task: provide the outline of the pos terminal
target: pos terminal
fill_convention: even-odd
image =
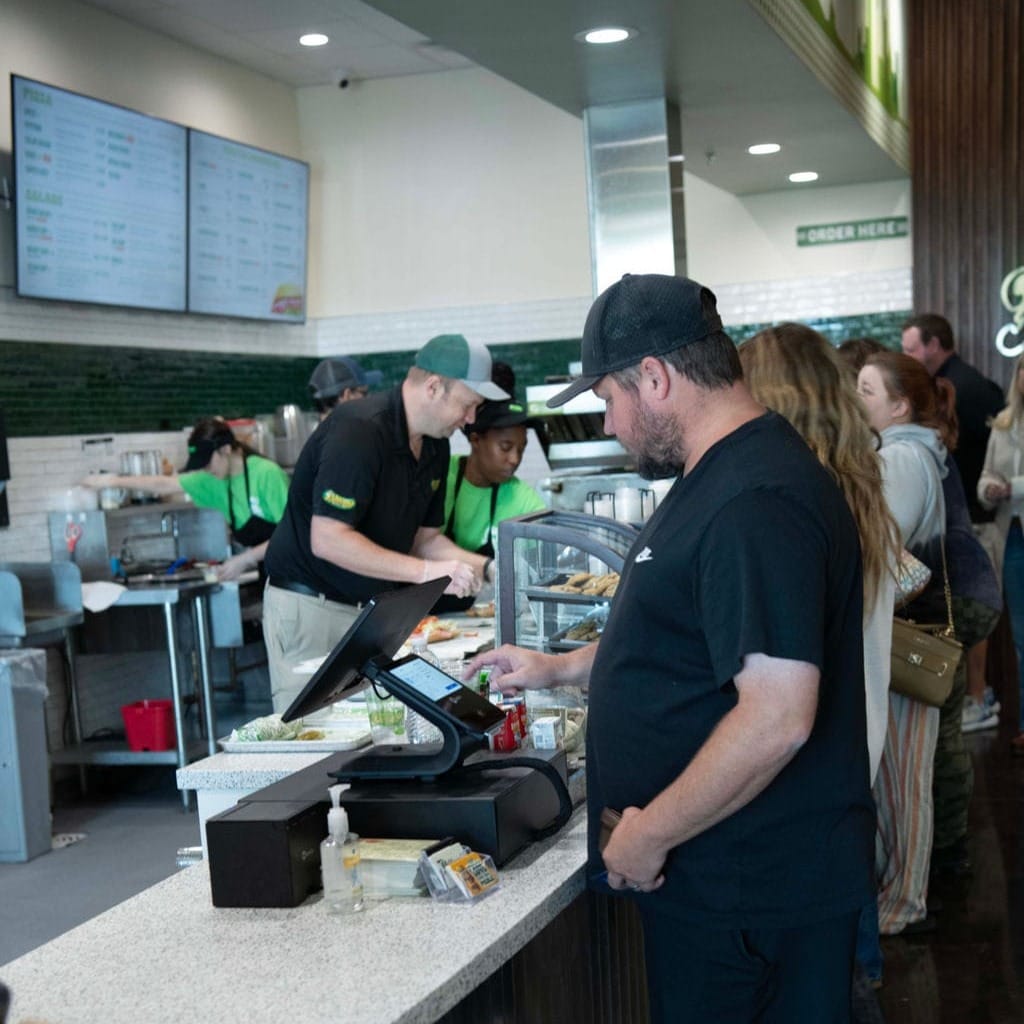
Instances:
[[[572,815],[572,803],[566,785],[564,751],[539,751],[528,757],[489,752],[489,736],[506,721],[503,711],[439,669],[414,655],[394,660],[394,655],[448,584],[448,577],[384,593],[372,599],[282,717],[289,721],[357,693],[368,685],[381,686],[437,726],[443,737],[442,743],[377,746],[360,753],[340,752],[245,797],[239,804],[206,822],[213,902],[217,906],[294,906],[319,886],[318,845],[323,836],[329,778],[352,782],[344,800],[352,828],[360,834],[384,838],[435,838],[452,835],[501,865],[526,844],[556,832]]]
[[[401,744],[378,747],[349,760],[335,775],[344,780],[363,778],[416,778],[433,779],[461,765],[469,754],[490,748],[489,735],[504,724],[504,714],[487,700],[435,666],[413,655],[394,661],[395,654],[447,586],[448,576],[416,586],[385,592],[371,599],[335,648],[282,716],[285,722],[308,715],[326,705],[360,692],[367,684],[385,689],[440,729],[443,742],[419,745]]]

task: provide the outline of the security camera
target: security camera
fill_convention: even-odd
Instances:
[[[339,79],[338,84],[339,89],[343,90],[349,88],[351,81],[347,76],[344,76]]]

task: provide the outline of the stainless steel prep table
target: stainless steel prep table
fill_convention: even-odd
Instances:
[[[187,581],[182,582],[127,588],[110,608],[116,609],[150,607],[161,607],[162,611],[177,740],[176,749],[165,751],[131,751],[121,742],[82,742],[80,718],[74,714],[75,746],[53,753],[53,763],[122,765],[131,764],[172,764],[180,768],[189,762],[189,754],[213,756],[217,751],[215,715],[210,668],[208,597],[221,586],[217,582]],[[205,744],[187,743],[184,732],[183,697],[178,661],[179,635],[175,614],[176,606],[186,602],[191,609],[199,663],[201,694],[206,730]],[[190,807],[189,791],[181,791],[185,809]],[[76,696],[73,706],[77,708],[80,699]]]

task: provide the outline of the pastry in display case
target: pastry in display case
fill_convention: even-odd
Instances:
[[[496,612],[498,641],[547,652],[558,652],[576,648],[599,638],[616,590],[624,558],[638,535],[634,526],[582,513],[544,510],[501,522],[498,527],[498,553],[499,581]]]
[[[498,643],[508,643],[548,653],[563,653],[597,641],[603,632],[625,557],[639,533],[632,525],[579,512],[544,510],[503,521],[498,526],[496,628]],[[566,749],[581,752],[585,717],[585,694],[576,688],[558,688],[525,692],[528,722],[556,713],[562,718],[567,740]]]

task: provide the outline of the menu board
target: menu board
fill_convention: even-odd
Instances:
[[[186,254],[187,139],[185,127],[18,76],[12,76],[16,236],[16,286],[18,295],[177,311],[185,310]]]
[[[306,163],[192,129],[189,133],[189,311],[303,323],[306,315],[306,265],[309,167]]]

